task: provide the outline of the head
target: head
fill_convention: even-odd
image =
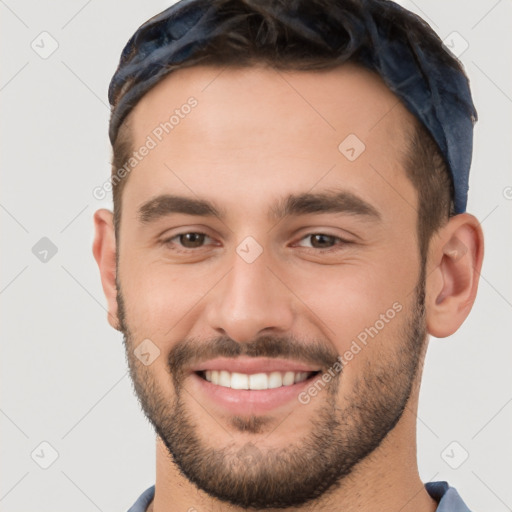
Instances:
[[[426,23],[389,2],[257,2],[243,1],[186,2],[189,23],[167,23],[166,30],[194,35],[193,25],[207,42],[194,51],[170,63],[145,92],[122,101],[138,84],[128,76],[121,87],[111,87],[113,159],[112,174],[114,212],[97,211],[94,250],[108,302],[110,323],[123,334],[133,384],[142,407],[169,453],[169,462],[207,494],[239,506],[263,508],[297,506],[325,496],[355,476],[400,428],[405,451],[414,451],[415,408],[428,334],[443,337],[454,333],[472,309],[482,257],[482,234],[476,218],[460,211],[449,146],[440,147],[435,135],[415,114],[414,101],[404,101],[388,83],[384,65],[375,65],[375,35],[364,33],[370,10],[377,29],[393,18],[393,29],[378,35],[415,49],[419,42],[430,66],[464,72]],[[294,380],[273,391],[243,390],[226,395],[227,383],[249,374],[248,385],[267,386],[277,375]],[[153,46],[141,37],[132,39],[124,54],[128,56]],[[163,29],[164,14],[153,19],[152,39]],[[220,366],[231,374],[211,374]],[[256,396],[259,392],[270,398],[264,403]],[[236,402],[244,392],[245,404]]]

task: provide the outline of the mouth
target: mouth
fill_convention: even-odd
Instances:
[[[226,370],[204,370],[195,372],[198,376],[215,385],[236,390],[266,390],[289,386],[306,381],[321,372],[319,371],[300,372],[288,371],[274,371],[267,373],[263,372],[250,374],[233,372]]]
[[[298,399],[299,393],[309,386],[321,372],[320,368],[298,362],[268,358],[255,358],[240,356],[236,358],[219,358],[206,362],[191,369],[191,391],[197,393],[205,399],[204,403],[210,407],[218,408],[222,411],[240,415],[249,414],[263,414],[274,410],[279,407],[291,404],[300,405]]]

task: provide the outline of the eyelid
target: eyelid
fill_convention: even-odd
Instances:
[[[177,236],[186,234],[191,233],[203,234],[211,238],[215,238],[212,234],[212,229],[207,226],[201,225],[185,225],[183,226],[177,226],[173,228],[168,228],[158,234],[156,238],[161,241],[166,240],[177,237]]]
[[[298,237],[303,238],[304,236],[316,234],[322,234],[339,238],[347,242],[351,242],[355,243],[358,241],[363,241],[362,237],[354,232],[340,226],[329,226],[327,225],[323,226],[318,224],[309,225],[303,226],[301,228],[294,231],[293,236],[294,238]]]

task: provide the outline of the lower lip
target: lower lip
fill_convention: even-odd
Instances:
[[[318,375],[314,374],[309,378],[304,381],[287,386],[282,386],[278,388],[263,390],[239,390],[217,385],[206,380],[195,373],[191,374],[191,390],[192,394],[199,393],[213,403],[218,405],[234,414],[261,414],[272,411],[277,408],[294,401],[300,405],[298,397],[301,392],[311,384]]]

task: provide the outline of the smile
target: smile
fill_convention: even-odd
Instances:
[[[235,372],[231,372],[226,370],[208,370],[197,372],[199,376],[203,378],[207,381],[218,386],[239,390],[261,390],[274,389],[299,383],[306,380],[318,372],[314,372],[298,371],[300,372],[288,371],[284,372],[276,371],[265,373],[260,373],[248,374]]]
[[[302,361],[278,358],[238,356],[234,358],[221,357],[198,363],[190,368],[189,391],[192,395],[204,398],[208,408],[217,409],[238,415],[255,414],[265,414],[275,410],[280,407],[300,406],[298,396],[321,372],[320,367]]]

